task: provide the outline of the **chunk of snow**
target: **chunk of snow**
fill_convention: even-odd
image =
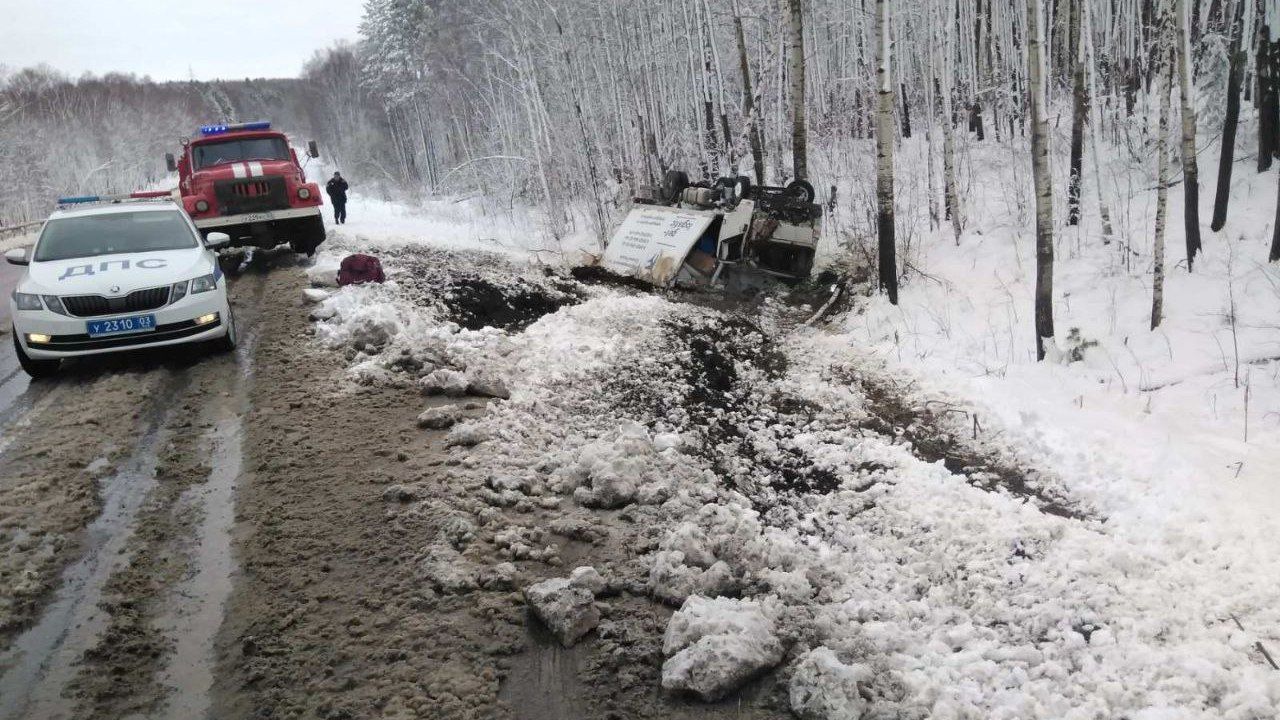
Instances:
[[[493,372],[479,372],[468,375],[468,392],[472,395],[502,399],[510,399],[510,393],[505,382]]]
[[[790,707],[800,720],[859,720],[867,708],[867,702],[863,699],[858,683],[869,681],[872,676],[872,669],[865,665],[843,663],[830,648],[823,646],[814,649],[805,654],[796,665],[789,687]]]
[[[590,592],[594,595],[598,595],[605,590],[606,586],[605,580],[595,568],[590,566],[582,566],[574,569],[570,574],[569,579],[570,585],[582,588]]]
[[[453,406],[442,406],[427,409],[418,416],[417,423],[419,428],[440,430],[452,427],[458,420],[461,413]]]
[[[526,600],[538,618],[553,632],[564,647],[570,647],[599,623],[601,614],[595,606],[593,593],[586,589],[572,584],[567,578],[554,578],[529,586],[524,593]]]
[[[419,388],[427,395],[445,395],[451,397],[459,397],[466,394],[468,384],[467,380],[464,374],[455,370],[445,369],[437,369],[419,380]]]
[[[663,653],[668,656],[662,667],[662,685],[665,689],[692,692],[707,701],[718,700],[758,673],[776,665],[783,656],[784,648],[776,633],[774,624],[757,602],[725,598],[710,598],[691,596],[669,622],[663,642]]]

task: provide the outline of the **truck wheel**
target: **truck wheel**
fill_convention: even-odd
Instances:
[[[802,180],[794,180],[786,186],[785,191],[788,196],[801,200],[805,203],[813,203],[816,196],[815,190],[809,182]]]
[[[308,257],[312,257],[318,247],[327,237],[322,218],[317,217],[308,221],[304,227],[299,230],[290,244],[295,253],[305,253]]]
[[[56,359],[52,360],[44,360],[32,359],[27,355],[17,337],[16,327],[12,332],[14,349],[22,369],[32,378],[39,379],[53,376],[59,369],[61,361]]]
[[[662,186],[662,194],[664,201],[671,203],[679,201],[680,195],[689,185],[689,179],[687,173],[682,171],[670,170],[664,176]]]
[[[233,352],[236,348],[238,344],[238,331],[233,313],[228,307],[227,324],[226,322],[227,333],[221,338],[215,341],[215,348],[217,352],[226,353]]]

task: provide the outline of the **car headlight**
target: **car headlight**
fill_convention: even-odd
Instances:
[[[195,294],[205,292],[215,289],[217,285],[217,279],[214,274],[209,274],[204,276],[198,277],[190,281],[190,293]]]
[[[44,309],[40,296],[36,294],[21,293],[14,291],[12,295],[18,310],[31,311],[40,310]]]
[[[186,296],[188,288],[188,281],[181,281],[172,286],[170,298],[170,303],[174,303]]]
[[[43,296],[46,306],[50,311],[60,315],[69,316],[69,314],[61,302],[58,296],[52,295]]]
[[[209,203],[202,199],[196,201],[195,206],[196,212],[203,213],[209,210]]]
[[[310,198],[311,194],[309,188],[305,187],[300,187],[297,192],[299,198],[305,200]]]

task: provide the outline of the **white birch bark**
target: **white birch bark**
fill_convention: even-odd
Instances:
[[[1150,329],[1154,330],[1160,325],[1163,315],[1163,302],[1165,239],[1168,188],[1170,181],[1168,140],[1171,109],[1171,70],[1164,61],[1157,65],[1158,71],[1159,116],[1156,147],[1157,181],[1156,212],[1153,240],[1153,263],[1152,307],[1150,321]]]
[[[791,130],[794,178],[798,180],[808,179],[808,160],[806,115],[805,56],[803,18],[803,0],[786,0],[788,13],[788,41],[787,70],[792,112],[792,126]]]
[[[1040,0],[1027,0],[1027,34],[1028,38],[1027,71],[1030,100],[1032,169],[1035,189],[1036,223],[1036,261],[1035,322],[1037,359],[1043,361],[1046,357],[1051,346],[1055,352],[1052,300],[1054,255],[1053,234],[1053,208],[1052,187],[1049,163],[1049,135],[1045,91],[1044,29]]]
[[[1199,218],[1198,166],[1196,156],[1196,120],[1193,71],[1191,65],[1191,57],[1188,0],[1177,0],[1177,24],[1178,28],[1177,59],[1181,107],[1182,153],[1184,197],[1184,226],[1186,233],[1186,247],[1188,271],[1192,270],[1195,257],[1201,249]]]
[[[894,207],[894,143],[896,138],[893,117],[895,99],[891,69],[891,44],[889,10],[889,0],[876,0],[878,105],[876,118],[878,233],[879,283],[888,294],[890,302],[896,306],[898,299]]]

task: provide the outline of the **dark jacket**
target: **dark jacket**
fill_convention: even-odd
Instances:
[[[347,199],[346,193],[349,186],[345,179],[339,178],[331,178],[326,185],[326,190],[332,201],[336,203],[345,203]]]

